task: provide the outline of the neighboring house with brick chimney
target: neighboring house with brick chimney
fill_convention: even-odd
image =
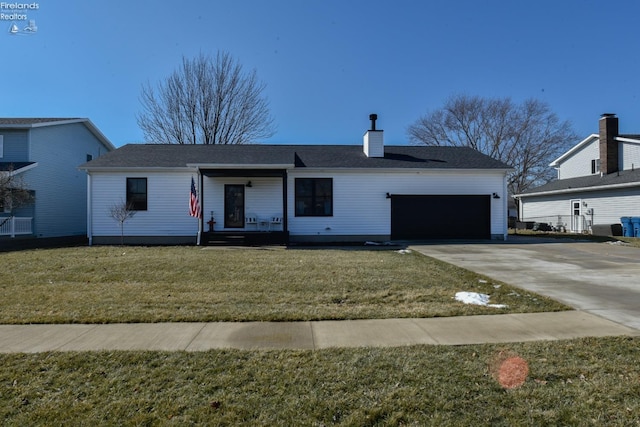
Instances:
[[[33,199],[28,205],[14,207],[10,196],[0,202],[0,247],[8,246],[18,240],[86,236],[87,200],[87,179],[85,174],[77,169],[79,165],[115,149],[111,143],[88,118],[0,118],[0,175],[13,176],[11,180],[32,193]]]
[[[599,134],[591,134],[549,165],[558,171],[558,179],[544,185],[514,196],[519,200],[519,218],[521,222],[535,222],[548,225],[554,229],[572,232],[591,232],[596,225],[607,226],[621,223],[621,217],[640,217],[640,135],[625,135],[619,134],[618,118],[613,114],[603,114],[599,121]]]
[[[126,202],[136,214],[124,223],[124,242],[133,244],[172,243],[230,244],[360,242],[396,239],[507,239],[507,197],[506,176],[511,167],[468,147],[384,146],[383,132],[375,127],[377,116],[371,115],[371,129],[364,134],[362,145],[194,145],[138,144],[127,145],[81,166],[89,175],[89,215],[88,234],[91,244],[120,244],[121,228],[109,213],[112,206]],[[200,218],[191,216],[190,198],[192,184],[203,214]]]

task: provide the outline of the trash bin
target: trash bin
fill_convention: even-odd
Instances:
[[[632,236],[635,237],[640,237],[640,217],[631,217],[632,229],[633,227],[633,232]]]
[[[626,237],[634,237],[634,233],[633,226],[631,219],[631,217],[621,217],[620,219],[622,224],[623,232],[623,236]]]

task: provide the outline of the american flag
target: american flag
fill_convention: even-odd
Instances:
[[[194,217],[201,218],[201,212],[198,198],[194,179],[192,176],[191,183],[190,197],[189,208],[189,212],[190,216]]]

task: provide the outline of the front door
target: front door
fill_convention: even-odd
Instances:
[[[581,233],[583,230],[583,226],[581,212],[581,200],[571,200],[571,231],[577,233]]]
[[[244,185],[230,184],[226,184],[224,188],[225,194],[225,208],[224,228],[244,228],[244,219],[245,215],[244,202],[245,197],[244,192]]]

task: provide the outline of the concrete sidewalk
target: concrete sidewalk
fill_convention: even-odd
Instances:
[[[334,347],[401,346],[417,344],[440,345],[455,345],[553,340],[592,336],[640,336],[639,331],[581,311],[564,311],[566,312],[470,316],[446,318],[292,322],[239,322],[123,324],[0,325],[0,353],[66,351],[137,350],[176,351],[200,351],[230,348],[251,350],[258,349],[321,349]]]

